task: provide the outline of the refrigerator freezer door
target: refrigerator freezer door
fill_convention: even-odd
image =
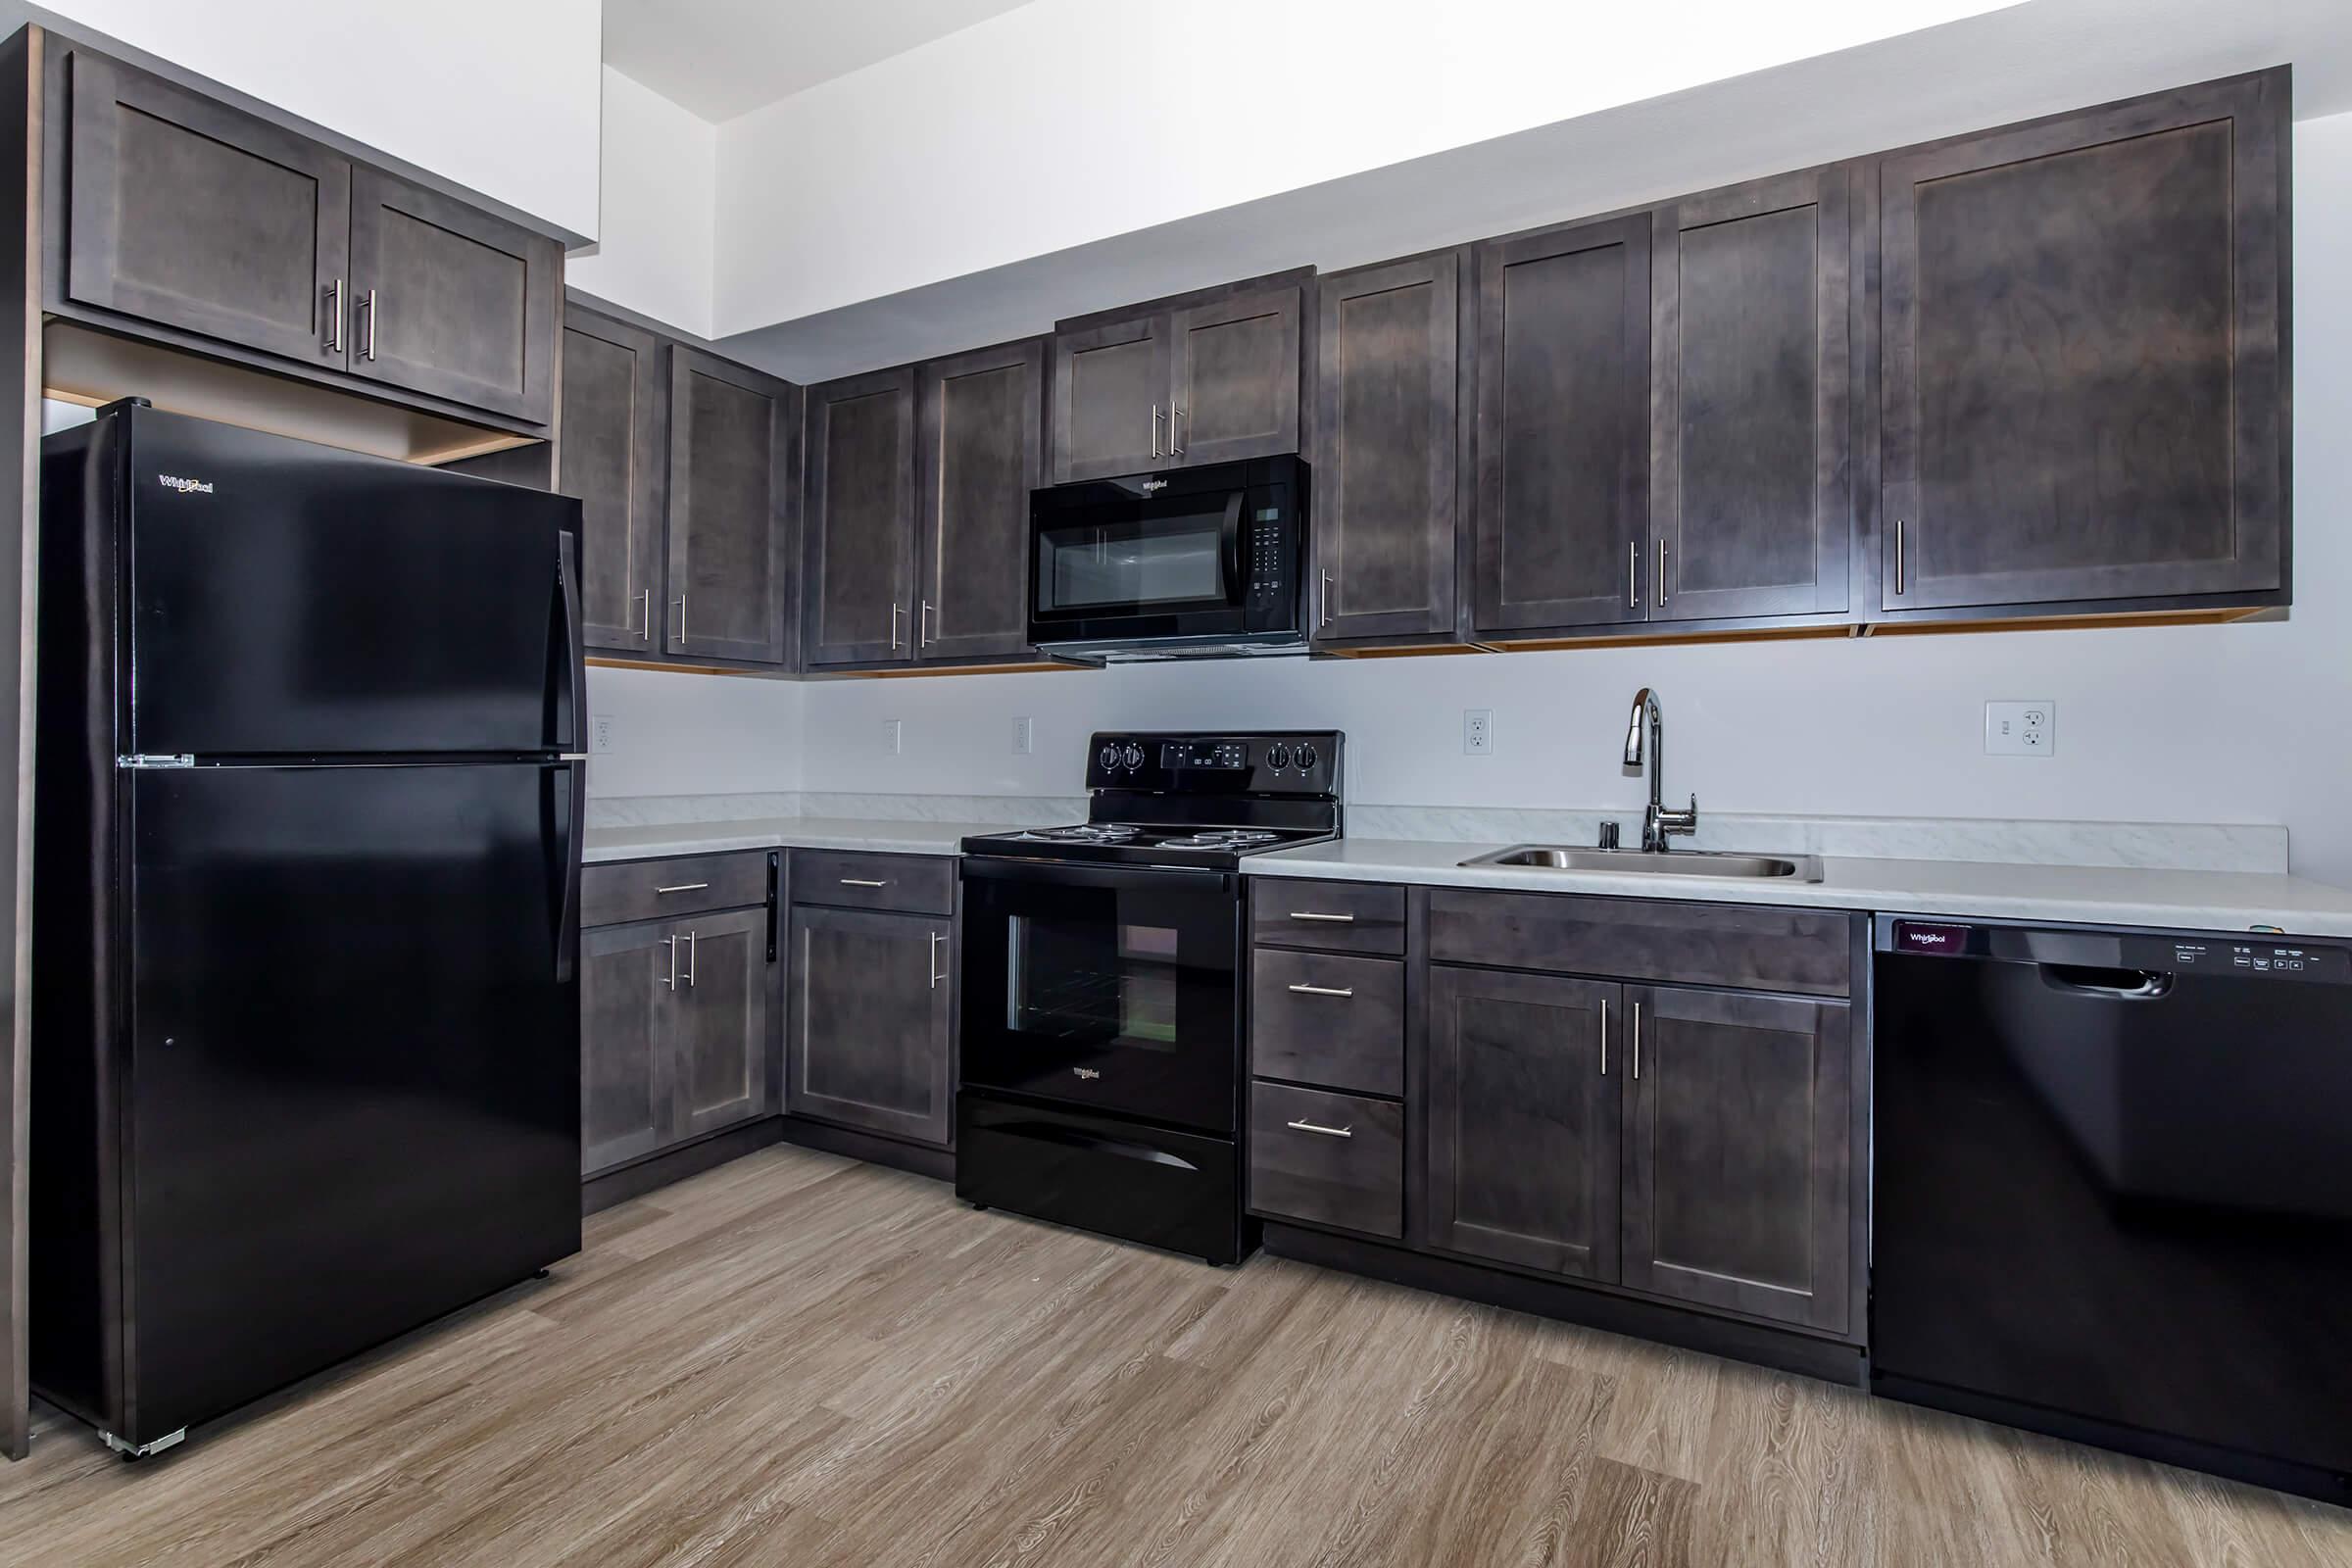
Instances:
[[[516,1281],[577,1249],[579,1239],[576,930],[571,930],[577,765],[517,762],[318,767],[261,766],[124,771],[131,807],[132,995],[124,1156],[126,1437],[143,1442],[225,1410]]]
[[[576,527],[577,501],[149,410],[132,410],[127,466],[127,753],[215,757],[578,750],[558,716],[572,669],[560,578],[560,531]]]

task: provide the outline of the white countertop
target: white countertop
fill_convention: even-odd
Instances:
[[[589,863],[759,849],[798,848],[953,856],[958,854],[964,836],[1010,831],[1008,824],[904,819],[782,816],[587,828],[583,860]]]
[[[1502,844],[1353,838],[1243,858],[1243,870],[1251,875],[1358,880],[2040,921],[2156,926],[2233,932],[2262,924],[2304,936],[2352,936],[2352,891],[2273,873],[1823,857],[1819,883],[1492,867],[1462,867],[1456,862],[1508,846]]]

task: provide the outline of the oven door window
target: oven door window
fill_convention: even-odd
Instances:
[[[1008,931],[1009,960],[1005,1028],[1016,1033],[1100,1047],[1168,1053],[1179,1044],[1181,956],[1179,931],[1173,927],[1124,923],[1102,928],[1035,916],[1013,916]]]
[[[1173,502],[1139,503],[1117,514],[1109,509],[1042,526],[1037,532],[1034,606],[1039,619],[1067,618],[1225,608],[1238,600],[1234,583],[1241,493],[1188,498]]]

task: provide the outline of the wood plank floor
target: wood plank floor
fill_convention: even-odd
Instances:
[[[1712,1359],[1259,1256],[1232,1272],[958,1205],[941,1184],[780,1147],[595,1217],[586,1251],[542,1285],[526,1286],[136,1466],[115,1461],[82,1428],[49,1415],[27,1462],[0,1466],[0,1561],[12,1565],[726,1564],[2352,1564],[2352,1513]]]

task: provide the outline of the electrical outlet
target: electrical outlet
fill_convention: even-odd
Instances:
[[[600,714],[592,717],[592,753],[597,754],[612,754],[615,749],[616,718],[612,715]]]
[[[1984,732],[1984,752],[1989,755],[2047,757],[2055,752],[2055,703],[2041,701],[1998,701],[1985,704]]]
[[[889,754],[895,756],[903,754],[904,727],[902,719],[892,718],[884,721],[884,743]]]
[[[1467,756],[1488,756],[1493,752],[1493,714],[1491,710],[1477,709],[1463,710],[1462,752]]]
[[[1012,719],[1012,752],[1018,755],[1030,755],[1033,751],[1033,725],[1031,717],[1022,716]]]

